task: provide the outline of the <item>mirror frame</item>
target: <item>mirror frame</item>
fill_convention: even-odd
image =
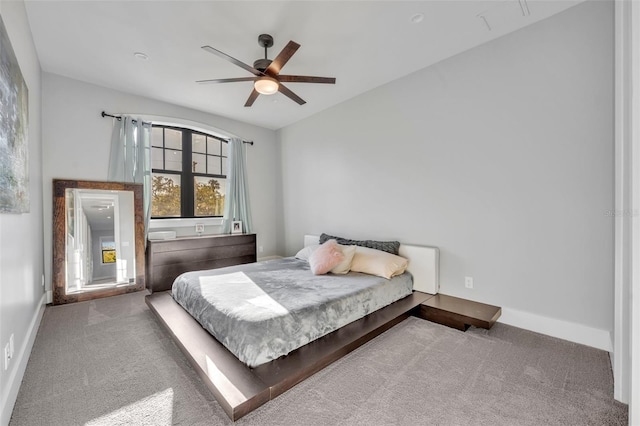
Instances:
[[[52,282],[53,304],[55,305],[78,302],[133,292],[145,290],[145,252],[144,235],[143,196],[143,188],[141,184],[113,182],[53,179],[53,245]],[[66,293],[66,259],[66,206],[65,195],[67,189],[89,189],[127,191],[132,191],[134,196],[135,256],[135,284],[98,290],[90,290],[81,292]]]

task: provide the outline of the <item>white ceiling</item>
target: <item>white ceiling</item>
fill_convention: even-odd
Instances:
[[[94,190],[79,190],[81,200],[81,204],[89,225],[93,231],[104,230],[109,230],[113,232],[114,228],[114,206],[118,199],[118,195],[114,193],[116,191]]]
[[[420,1],[86,1],[26,0],[26,8],[37,52],[44,71],[274,129],[281,128],[362,93],[574,6],[583,0]],[[279,93],[271,96],[260,96],[250,109],[243,106],[252,88],[252,82],[200,85],[195,80],[252,76],[246,71],[200,48],[204,45],[210,45],[250,65],[264,54],[256,39],[260,33],[272,34],[276,44],[268,52],[272,60],[290,39],[302,46],[283,69],[282,74],[292,74],[337,77],[336,85],[288,83],[288,87],[306,100],[307,104],[300,106]],[[134,57],[134,51],[149,55],[146,61]],[[424,14],[422,22],[414,23],[410,19],[417,14]]]

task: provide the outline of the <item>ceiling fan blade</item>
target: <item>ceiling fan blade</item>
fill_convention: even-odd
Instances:
[[[286,75],[279,75],[275,78],[282,82],[307,83],[314,83],[335,84],[337,79],[326,77],[306,76]]]
[[[197,83],[203,84],[216,83],[220,83],[239,82],[250,81],[254,81],[258,78],[256,77],[243,77],[239,78],[233,78],[219,79],[215,79],[201,80],[195,82]]]
[[[283,94],[299,104],[299,105],[303,105],[307,102],[305,101],[289,89],[284,86],[285,85],[279,84],[279,86],[278,90]]]
[[[202,50],[203,49],[222,58],[227,60],[232,63],[248,71],[257,76],[264,76],[264,73],[236,59],[210,46],[202,46]]]
[[[244,106],[247,107],[251,107],[259,95],[259,92],[256,91],[255,88],[254,88],[251,93]]]
[[[299,44],[293,41],[289,41],[289,42],[272,62],[269,66],[265,71],[269,74],[273,75],[277,75],[283,67],[289,60],[298,49],[300,46]]]

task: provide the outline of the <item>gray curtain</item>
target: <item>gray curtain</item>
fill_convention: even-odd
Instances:
[[[129,116],[122,116],[121,119],[114,119],[108,177],[108,181],[138,183],[143,185],[143,206],[145,230],[145,244],[148,232],[151,209],[151,178],[150,155],[150,145],[151,123],[145,123],[140,119],[133,119]]]
[[[232,221],[242,221],[243,233],[252,233],[251,214],[248,193],[248,184],[246,176],[245,145],[240,138],[233,138],[229,140],[228,153],[228,172],[226,186],[223,223],[223,233],[230,233],[231,229]]]

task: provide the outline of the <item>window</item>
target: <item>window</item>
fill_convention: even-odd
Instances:
[[[116,263],[116,248],[115,244],[114,237],[100,237],[100,245],[102,257],[101,264],[107,264]]]
[[[226,140],[189,129],[166,126],[153,125],[151,135],[152,198],[150,215],[154,218],[185,218],[219,216],[223,216],[227,167],[226,161],[228,144]]]

